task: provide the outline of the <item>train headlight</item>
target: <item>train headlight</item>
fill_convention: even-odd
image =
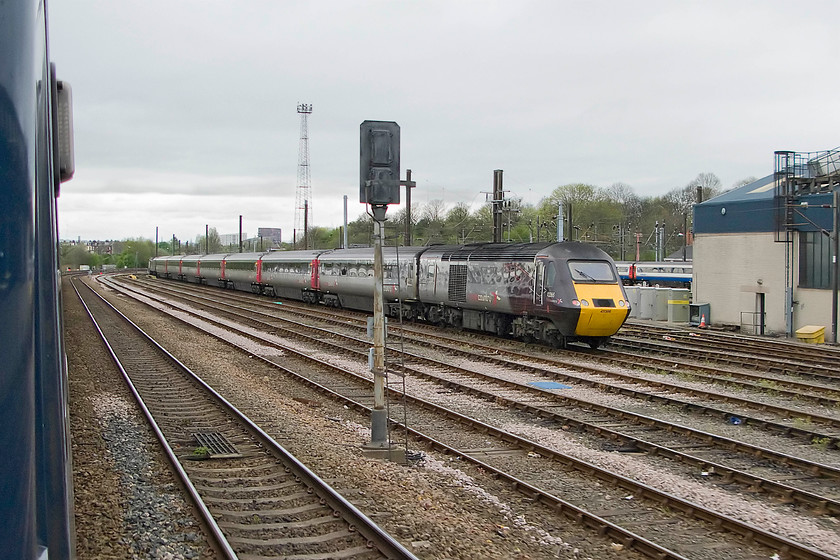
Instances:
[[[623,300],[618,300],[618,303],[619,307],[624,307],[625,305],[625,301]]]
[[[580,304],[584,307],[585,307],[589,306],[589,302],[587,300],[583,299],[580,302]]]
[[[573,299],[571,303],[572,303],[573,306],[579,307],[581,304],[579,300],[575,299]]]

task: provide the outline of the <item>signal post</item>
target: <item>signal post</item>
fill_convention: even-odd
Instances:
[[[388,422],[385,397],[386,383],[385,350],[384,281],[382,247],[387,208],[389,204],[398,204],[400,199],[400,129],[397,123],[388,121],[364,121],[360,126],[360,202],[370,206],[369,213],[374,221],[374,273],[375,281],[373,319],[373,357],[371,369],[374,377],[374,403],[371,415],[371,440],[364,448],[367,455],[382,458],[404,461],[404,456],[395,459],[388,437]]]

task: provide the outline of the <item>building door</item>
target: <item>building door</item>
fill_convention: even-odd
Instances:
[[[765,301],[765,293],[756,293],[756,310],[758,314],[758,330],[757,334],[761,335],[765,335],[766,314]]]

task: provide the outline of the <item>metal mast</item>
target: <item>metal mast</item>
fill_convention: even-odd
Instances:
[[[312,210],[309,153],[308,126],[308,115],[312,113],[312,104],[299,103],[296,110],[301,116],[298,171],[296,194],[295,217],[295,245],[301,237],[304,241],[303,248],[308,248],[308,224],[312,222]]]

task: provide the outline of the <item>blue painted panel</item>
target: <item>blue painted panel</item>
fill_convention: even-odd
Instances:
[[[0,4],[0,70],[0,210],[0,340],[0,447],[3,451],[0,455],[0,543],[5,558],[34,558],[37,546],[35,435],[35,280],[34,267],[35,235],[34,212],[35,126],[37,77],[35,73],[37,68],[35,42],[36,2],[13,1]]]
[[[538,382],[532,382],[528,383],[528,384],[538,388],[550,390],[551,389],[568,389],[572,386],[562,384],[557,382],[545,381],[540,381]]]
[[[770,175],[754,182],[694,206],[694,234],[774,232],[776,228],[776,212],[774,175]],[[832,210],[828,208],[818,208],[822,204],[830,205],[832,201],[832,194],[814,194],[800,197],[799,202],[807,202],[806,206],[797,207],[794,213],[796,228],[801,231],[818,231],[822,229],[831,231],[833,224]]]
[[[773,199],[763,199],[751,201],[739,201],[714,203],[713,200],[694,206],[694,234],[721,233],[774,232],[775,228],[776,211]]]
[[[831,206],[833,202],[833,198],[832,194],[827,193],[823,194],[817,194],[800,197],[800,202],[807,202],[807,206],[801,206],[797,208],[794,216],[797,229],[801,231],[818,231],[822,230],[831,231],[833,228],[833,210],[830,208],[822,208],[818,206],[825,205]]]

